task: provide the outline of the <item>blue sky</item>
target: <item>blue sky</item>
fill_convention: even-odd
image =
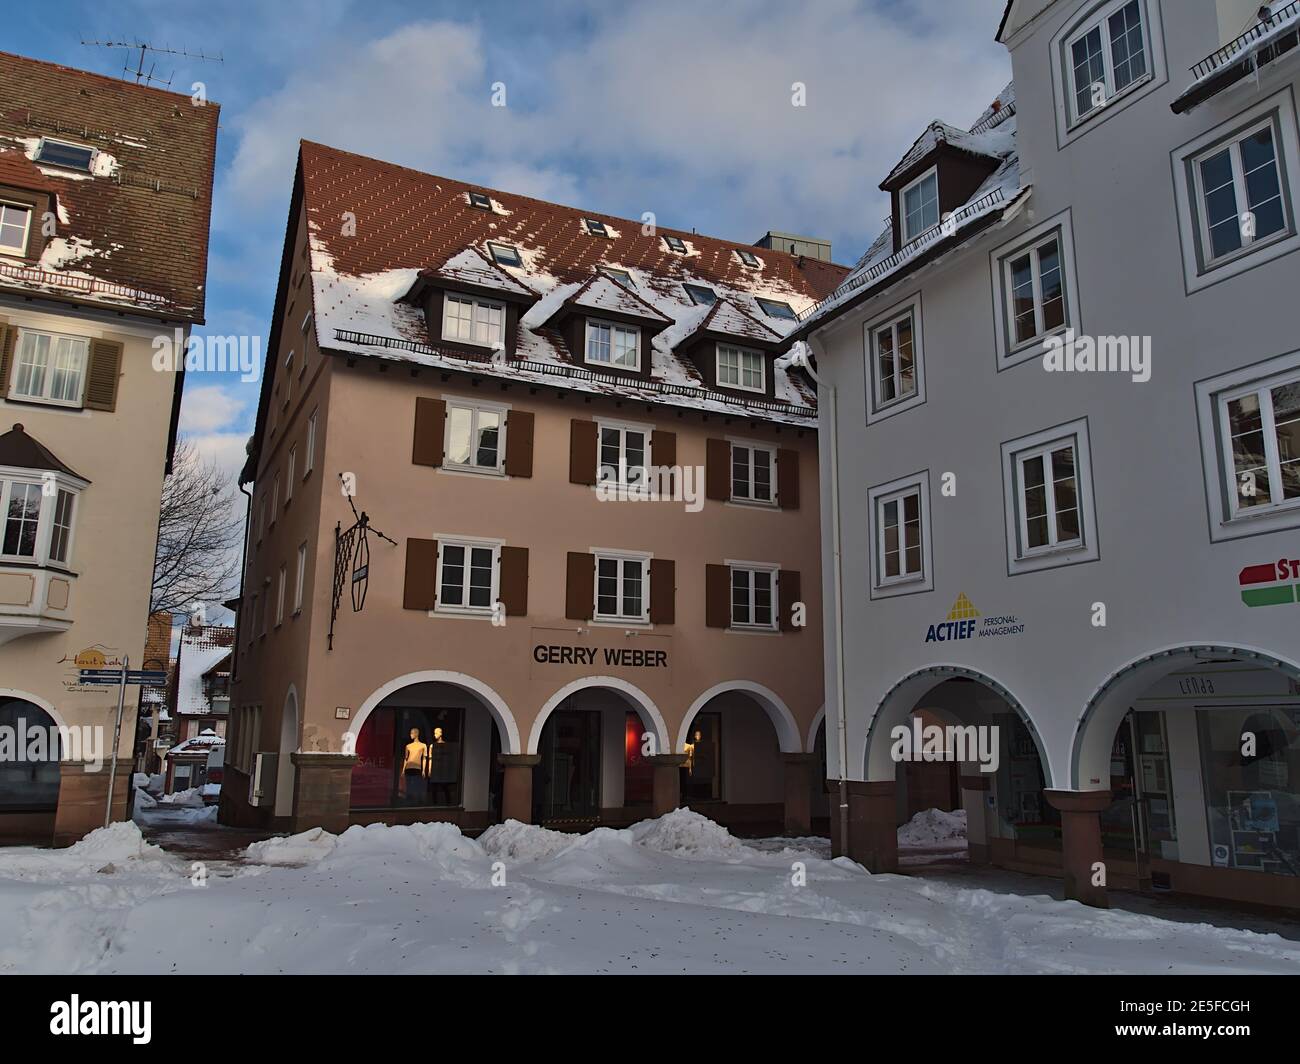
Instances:
[[[831,238],[836,261],[852,262],[879,232],[888,204],[876,186],[932,117],[964,125],[974,120],[1010,76],[1007,53],[993,41],[1003,0],[810,0],[804,3],[727,0],[666,0],[637,4],[606,0],[399,2],[395,0],[263,0],[245,3],[128,0],[18,5],[7,12],[3,49],[108,74],[120,74],[126,53],[82,46],[84,39],[131,39],[224,55],[220,64],[160,54],[154,72],[187,93],[197,80],[222,107],[209,269],[208,332],[267,336],[299,138],[306,138],[472,182],[631,218],[653,210],[660,224],[750,242],[771,228]],[[223,467],[237,469],[255,413],[258,386],[227,375],[189,374],[181,429]],[[806,84],[807,106],[791,107],[791,84]],[[505,83],[507,107],[489,105],[495,82]]]

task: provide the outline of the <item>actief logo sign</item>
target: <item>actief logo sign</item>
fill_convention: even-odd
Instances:
[[[1241,600],[1249,607],[1273,606],[1300,602],[1300,559],[1283,559],[1276,562],[1244,567],[1240,572],[1238,579],[1241,586]]]
[[[1013,615],[994,616],[981,618],[981,614],[964,593],[959,593],[944,621],[928,627],[925,643],[967,640],[977,635],[981,638],[1022,634],[1025,626]]]

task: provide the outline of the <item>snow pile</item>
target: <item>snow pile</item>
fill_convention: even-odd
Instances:
[[[723,826],[690,809],[679,808],[659,818],[643,821],[625,830],[625,834],[633,841],[640,845],[658,852],[676,856],[726,861],[743,860],[751,851],[744,843],[737,839]]]
[[[377,863],[394,866],[405,862],[421,865],[420,874],[437,879],[459,880],[469,885],[486,885],[484,852],[478,844],[464,837],[457,826],[445,823],[418,823],[411,825],[353,825],[338,836],[318,827],[293,836],[274,838],[251,844],[244,852],[245,858],[252,863],[275,866],[297,866],[318,865],[324,868],[345,868],[357,865],[372,866]]]
[[[165,795],[160,799],[162,804],[179,807],[196,808],[202,808],[205,804],[202,793],[201,788],[191,788]]]
[[[141,787],[136,786],[134,796],[134,807],[137,811],[156,808],[159,803],[149,792]]]
[[[551,830],[510,819],[503,823],[491,826],[476,840],[488,856],[495,858],[507,858],[513,861],[524,862],[542,861],[554,856],[573,845],[578,837],[572,834]]]
[[[172,861],[161,848],[146,842],[138,827],[133,822],[115,822],[108,827],[94,830],[72,846],[64,849],[0,848],[0,880],[8,879],[24,881],[59,882],[99,872],[111,873],[128,868],[155,864],[160,867]]]
[[[965,809],[949,812],[933,808],[916,813],[908,823],[898,829],[898,847],[923,847],[965,848],[967,839],[967,818]]]
[[[245,859],[254,864],[288,866],[302,866],[319,862],[335,849],[339,837],[320,828],[312,828],[305,832],[286,837],[275,837],[250,844],[244,851]]]

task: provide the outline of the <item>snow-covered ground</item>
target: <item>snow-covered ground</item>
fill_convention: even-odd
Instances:
[[[872,876],[847,859],[829,860],[824,840],[741,841],[696,813],[680,811],[622,830],[602,829],[577,837],[509,821],[470,841],[449,825],[353,827],[339,837],[318,830],[252,845],[239,860],[198,866],[147,843],[134,823],[115,824],[64,850],[0,849],[0,971],[29,973],[308,972],[1139,972],[1300,972],[1300,944],[1274,935],[1165,921],[1144,915],[888,875]]]

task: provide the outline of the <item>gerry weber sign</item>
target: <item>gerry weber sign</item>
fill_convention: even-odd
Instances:
[[[539,664],[593,666],[599,663],[608,668],[667,668],[667,650],[652,649],[606,648],[550,644],[536,644],[532,649],[533,660]]]

